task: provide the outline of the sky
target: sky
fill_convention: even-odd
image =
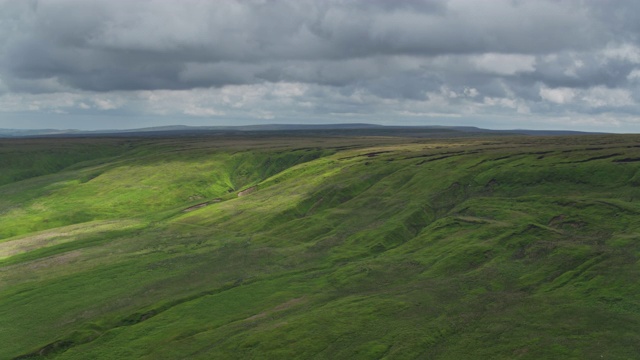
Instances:
[[[640,133],[640,1],[628,0],[296,0],[0,0],[0,128],[121,129],[183,124],[201,126],[289,123],[370,123],[392,125],[459,125],[498,129],[553,129]]]

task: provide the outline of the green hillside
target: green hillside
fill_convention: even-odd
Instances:
[[[590,136],[427,139],[388,137],[266,137],[41,139],[0,140],[0,359],[227,359],[634,359],[640,350],[640,135],[594,135]]]

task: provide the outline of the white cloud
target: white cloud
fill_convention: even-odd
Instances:
[[[628,43],[622,43],[624,44],[613,45],[609,45],[603,50],[603,54],[606,59],[614,59],[628,61],[635,64],[640,64],[640,48],[636,45]]]
[[[490,106],[497,106],[515,109],[517,108],[517,105],[516,100],[507,98],[489,97],[485,97],[483,100],[484,104]]]
[[[623,89],[611,89],[601,86],[591,88],[585,91],[582,96],[582,100],[590,106],[593,107],[619,107],[633,105],[634,101],[629,90]]]
[[[220,116],[226,114],[223,112],[217,111],[216,109],[212,108],[201,107],[196,105],[191,104],[186,106],[184,110],[184,114],[189,115],[200,117],[215,116]]]
[[[440,118],[459,118],[463,116],[460,114],[445,113],[423,112],[419,112],[403,110],[404,111],[399,111],[397,114],[399,115],[413,117],[422,117],[433,118],[431,117]]]
[[[479,93],[477,89],[473,88],[465,87],[463,91],[464,94],[469,97],[474,98],[479,95]]]
[[[116,109],[120,107],[115,101],[109,99],[99,98],[94,98],[93,101],[96,107],[101,110],[111,110]]]
[[[627,79],[631,81],[638,81],[636,80],[640,79],[640,69],[636,68],[637,69],[633,69],[627,76]]]
[[[577,72],[584,67],[585,63],[580,59],[576,59],[564,70],[564,75],[572,77],[577,78],[578,76]]]
[[[567,104],[573,101],[576,95],[576,90],[569,88],[553,88],[555,89],[545,87],[541,87],[539,93],[542,98],[548,101],[558,104]]]
[[[536,60],[534,56],[529,55],[509,54],[489,53],[475,56],[470,58],[471,63],[475,65],[480,70],[499,75],[512,75],[523,72],[531,72],[535,70],[535,66]]]
[[[630,91],[626,89],[612,89],[601,86],[597,86],[586,89],[560,88],[553,88],[541,87],[539,93],[542,98],[546,100],[560,105],[575,104],[583,104],[590,108],[615,107],[621,107],[634,105],[634,101]]]

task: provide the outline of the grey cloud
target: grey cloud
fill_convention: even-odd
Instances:
[[[385,79],[398,73],[401,82],[405,69],[400,64],[379,64],[381,58],[400,55],[427,58],[451,54],[480,54],[488,52],[511,54],[537,54],[569,49],[588,49],[601,46],[611,39],[606,22],[594,22],[589,11],[572,2],[454,1],[266,1],[187,1],[179,3],[155,0],[113,1],[46,0],[30,2],[31,6],[4,1],[1,5],[22,20],[18,25],[1,28],[9,37],[2,48],[2,70],[8,77],[27,78],[58,78],[60,82],[80,89],[98,91],[146,89],[180,89],[268,81],[298,81],[342,86],[370,80],[372,70]]]
[[[208,91],[225,97],[224,89],[232,89],[237,103],[230,105],[204,96],[188,110],[194,114],[221,114],[251,103],[261,108],[250,116],[273,116],[295,110],[286,116],[334,114],[452,113],[505,114],[528,111],[545,115],[576,113],[596,115],[614,112],[634,115],[640,95],[640,3],[629,1],[569,0],[565,1],[387,0],[187,0],[178,2],[161,0],[28,0],[22,1],[0,0],[0,92],[36,95],[66,93],[102,95],[118,94],[123,112],[158,106],[136,96],[136,91]],[[268,93],[279,85],[300,85],[288,99]],[[249,102],[235,86],[261,88]]]
[[[394,77],[384,77],[371,81],[364,85],[371,93],[381,98],[395,98],[417,100],[424,100],[428,98],[428,91],[437,91],[444,83],[439,77],[427,74],[421,74],[412,72],[408,72]]]
[[[522,82],[529,84],[537,82],[541,82],[551,87],[565,87],[586,88],[601,85],[609,87],[621,86],[626,84],[628,74],[633,70],[636,65],[630,62],[617,59],[611,59],[605,60],[598,53],[569,54],[565,54],[561,53],[555,56],[550,60],[539,59],[535,72],[521,74],[519,77]]]

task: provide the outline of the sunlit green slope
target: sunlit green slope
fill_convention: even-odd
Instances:
[[[425,140],[390,138],[304,138],[105,140],[91,146],[80,142],[3,144],[3,149],[40,163],[57,162],[45,170],[29,171],[29,161],[4,162],[13,176],[0,185],[0,338],[0,358],[112,359],[311,358],[323,359],[506,358],[634,358],[640,351],[640,220],[640,149],[637,136],[588,136],[582,137]],[[41,147],[59,150],[70,149],[68,163],[54,155],[49,161]]]

